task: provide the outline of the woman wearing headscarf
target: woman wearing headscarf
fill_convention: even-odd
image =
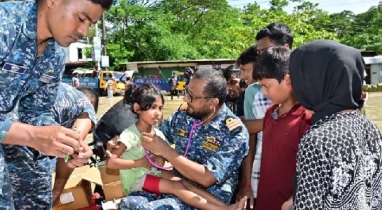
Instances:
[[[294,192],[294,209],[314,210],[327,209],[349,209],[353,210],[382,209],[382,157],[382,138],[378,128],[359,112],[357,103],[362,93],[363,76],[365,65],[359,50],[331,41],[321,40],[311,42],[300,47],[291,54],[290,65],[290,72],[293,90],[297,99],[303,107],[314,112],[312,116],[312,125],[301,141],[297,157],[297,165]]]

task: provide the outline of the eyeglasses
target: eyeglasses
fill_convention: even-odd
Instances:
[[[185,98],[187,101],[187,102],[191,103],[195,98],[195,100],[200,99],[210,99],[215,97],[195,97],[190,94],[186,88],[185,90]]]

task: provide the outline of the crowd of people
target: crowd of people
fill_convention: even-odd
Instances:
[[[160,127],[155,127],[161,120],[165,100],[159,89],[151,84],[138,85],[128,84],[124,100],[137,118],[137,122],[124,130],[119,137],[109,141],[107,167],[120,170],[122,187],[127,196],[121,200],[120,209],[183,209],[254,209],[258,210],[321,209],[382,209],[382,137],[377,127],[359,111],[367,95],[361,91],[366,67],[359,50],[330,40],[311,41],[293,50],[293,33],[287,25],[278,22],[267,25],[254,35],[257,44],[244,51],[237,60],[237,66],[231,66],[223,72],[210,69],[197,69],[187,81],[183,105],[170,116]],[[2,68],[0,72],[1,97],[0,110],[1,145],[0,150],[0,209],[50,209],[59,202],[59,197],[73,169],[87,163],[93,152],[83,140],[94,127],[99,98],[94,90],[81,86],[75,78],[72,86],[61,83],[65,60],[62,47],[66,47],[88,33],[89,27],[96,22],[112,4],[112,0],[37,0],[0,3],[0,16],[3,20],[0,56]],[[56,170],[56,178],[52,188],[51,171]],[[163,166],[167,160],[172,166]],[[177,86],[174,78],[172,85]]]

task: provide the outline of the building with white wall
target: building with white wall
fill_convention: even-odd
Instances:
[[[91,47],[92,45],[87,43],[86,41],[82,41],[80,40],[79,42],[73,43],[68,47],[64,48],[66,57],[66,63],[81,62],[92,61],[92,57],[88,58],[85,56],[84,49],[85,48]]]

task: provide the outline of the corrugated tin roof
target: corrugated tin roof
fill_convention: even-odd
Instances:
[[[382,56],[377,56],[373,57],[363,57],[364,60],[366,64],[382,64]]]

